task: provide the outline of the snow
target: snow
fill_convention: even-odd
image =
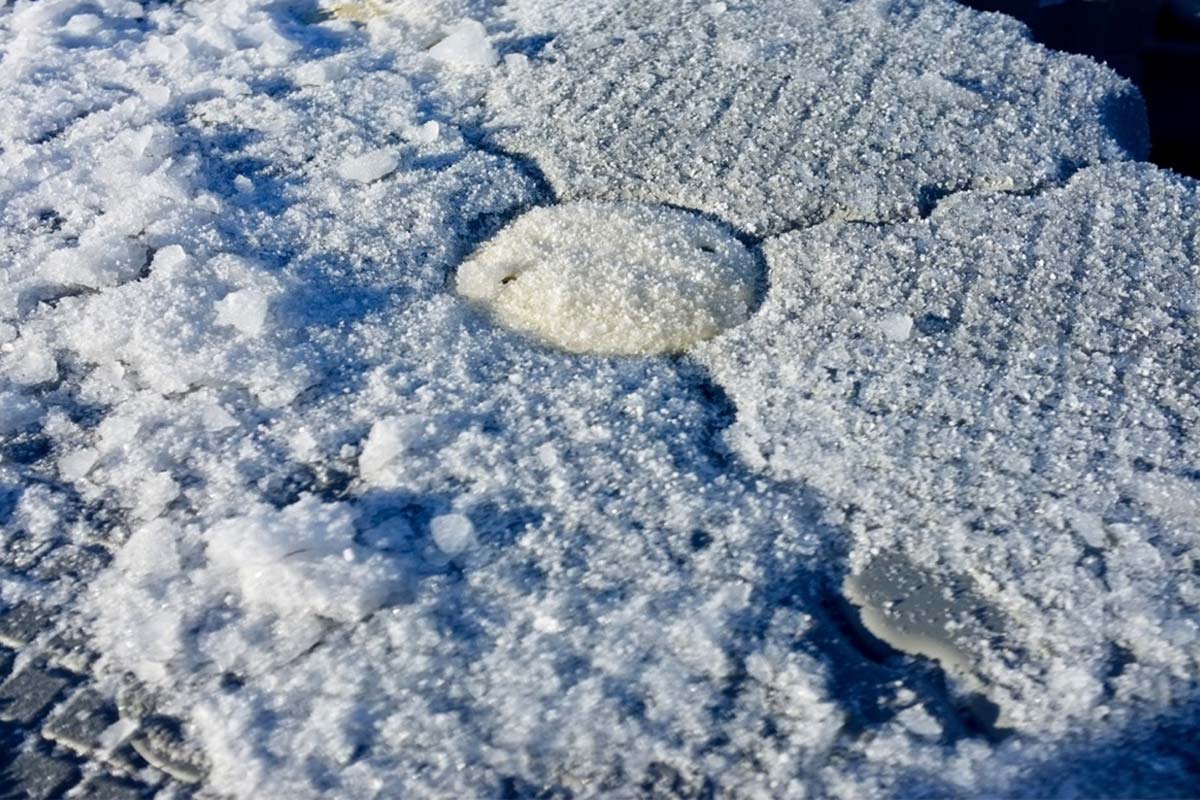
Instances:
[[[457,292],[488,307],[507,327],[531,333],[568,351],[619,354],[649,354],[681,350],[744,321],[751,311],[758,283],[758,264],[744,246],[721,226],[697,216],[667,208],[635,205],[578,203],[534,209],[503,230],[457,270]]]
[[[469,518],[461,514],[447,514],[433,518],[430,523],[430,529],[433,540],[439,549],[447,555],[454,556],[461,554],[474,544],[474,527]]]
[[[1197,241],[1200,196],[1195,183],[1140,164],[1080,171],[1068,184],[1031,199],[980,192],[955,195],[924,221],[875,229],[831,224],[777,238],[765,246],[773,291],[754,320],[712,344],[701,356],[738,406],[738,421],[726,437],[734,451],[775,477],[814,485],[840,509],[835,518],[855,537],[849,558],[857,574],[882,554],[904,555],[933,581],[969,580],[1003,619],[1002,636],[957,636],[953,645],[1014,727],[1056,735],[1131,713],[1131,706],[1099,708],[1095,692],[1048,690],[1069,663],[1100,686],[1111,666],[1112,641],[1128,649],[1143,675],[1160,674],[1160,691],[1186,697],[1196,655],[1169,646],[1164,631],[1200,612],[1190,584],[1130,596],[1123,591],[1191,549],[1196,531],[1188,506],[1141,500],[1146,481],[1183,481],[1194,461],[1200,404],[1190,364],[1197,355],[1193,310],[1198,274],[1180,254],[1179,243]],[[900,304],[917,316],[902,357],[889,356],[862,330],[871,317]],[[1110,690],[1134,705],[1141,690],[1125,684]]]
[[[378,150],[345,159],[338,166],[338,174],[344,179],[361,183],[370,183],[388,175],[398,167],[398,160],[386,151]]]
[[[447,28],[445,38],[429,49],[429,55],[438,61],[459,67],[490,67],[499,63],[499,56],[488,39],[486,28],[478,21],[471,19],[464,19]]]
[[[1029,42],[1026,31],[1011,19],[984,16],[950,2],[896,3],[773,0],[732,5],[715,18],[696,4],[632,0],[571,4],[571,11],[544,19],[543,3],[527,0],[515,4],[531,25],[543,24],[554,37],[534,67],[499,79],[487,95],[499,143],[535,158],[562,199],[632,200],[667,203],[714,213],[749,233],[767,236],[834,217],[875,222],[908,219],[936,196],[969,187],[1027,189],[1065,177],[1063,167],[1145,156],[1148,145],[1144,115],[1133,87],[1093,61],[1051,53]]]
[[[108,692],[132,674],[184,728],[209,764],[200,793],[233,797],[751,796],[756,797],[1014,796],[1032,785],[1053,796],[1187,795],[1199,665],[1196,290],[1200,188],[1145,163],[1144,116],[1132,87],[1100,64],[1036,47],[1017,23],[938,0],[721,3],[669,0],[368,0],[343,4],[57,0],[0,9],[0,530],[0,602],[33,601],[98,654],[93,677]],[[112,556],[92,574],[61,566],[83,547]]]
[[[232,292],[224,297],[216,304],[217,324],[234,327],[244,335],[252,337],[258,336],[262,331],[266,320],[268,308],[268,298],[260,291],[253,289],[245,289]]]

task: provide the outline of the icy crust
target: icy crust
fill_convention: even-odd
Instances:
[[[1133,87],[1096,62],[1046,50],[1029,42],[1023,29],[1005,18],[977,13],[950,2],[773,2],[740,4],[639,0],[609,4],[600,18],[584,12],[528,63],[495,85],[487,95],[497,142],[535,159],[562,198],[663,202],[711,212],[753,234],[766,235],[831,218],[888,222],[909,217],[942,194],[965,188],[1025,189],[1062,177],[1078,165],[1140,157],[1147,152],[1143,109]],[[533,15],[521,9],[539,3],[515,3],[518,19]]]
[[[1065,187],[1030,198],[975,193],[945,200],[927,221],[882,228],[832,223],[767,243],[772,289],[763,307],[749,323],[701,349],[701,357],[738,407],[737,422],[726,438],[744,460],[770,475],[815,486],[834,502],[831,518],[855,537],[850,561],[855,572],[867,568],[878,554],[901,555],[932,576],[965,581],[1003,620],[988,632],[966,619],[954,644],[968,653],[967,683],[980,686],[1000,705],[1003,725],[1044,736],[1117,725],[1194,700],[1200,640],[1200,588],[1197,584],[1200,433],[1196,302],[1200,280],[1200,186],[1145,165],[1083,170]]]
[[[457,292],[489,309],[501,323],[573,352],[639,355],[677,352],[743,322],[750,314],[760,282],[759,265],[753,253],[719,224],[677,209],[624,203],[576,203],[532,210],[510,225],[457,269]]]
[[[1109,723],[1063,738],[1034,710],[1052,682],[991,671],[1031,694],[1005,707],[1021,730],[1051,733],[994,743],[969,731],[944,689],[915,665],[875,662],[854,648],[830,610],[850,538],[817,514],[818,502],[802,485],[776,482],[746,446],[733,455],[719,438],[733,414],[721,390],[687,358],[607,358],[562,354],[495,326],[453,292],[454,269],[527,208],[552,201],[531,168],[481,145],[479,99],[546,31],[489,16],[488,3],[412,3],[356,23],[305,4],[230,2],[157,5],[61,0],[0,8],[0,96],[11,110],[0,122],[0,539],[3,603],[30,600],[87,633],[107,681],[130,672],[157,697],[157,711],[180,715],[210,765],[202,792],[240,798],[704,795],[762,797],[1016,794],[1031,776],[1050,793],[1065,793],[1102,771],[1079,768],[1122,746],[1123,722],[1182,697],[1190,623],[1151,603],[1184,605],[1185,557],[1152,568],[1179,579],[1165,596],[1132,570],[1181,538],[1160,521],[1189,513],[1186,476],[1146,471],[1166,489],[1137,495],[1129,510],[1155,504],[1159,539],[1117,513],[1081,530],[1112,550],[1113,605],[1149,630],[1129,664],[1113,649]],[[988,555],[980,582],[989,599],[999,592],[989,574],[1016,581],[1020,608],[1044,609],[1033,566],[1012,579]],[[898,348],[938,322],[889,308],[879,334]],[[1151,243],[1191,229],[1154,205],[1134,221]],[[763,377],[763,397],[782,403],[775,379],[795,372],[782,358]],[[1006,70],[1044,69],[1042,52],[1022,45]],[[747,378],[717,368],[740,405],[751,408]],[[562,4],[520,4],[527,19],[563,19]],[[734,331],[732,343],[768,358],[783,340],[750,341]],[[1048,556],[1038,566],[1050,586],[1075,586]],[[1148,753],[1146,770],[1173,778],[1185,770]],[[1032,564],[1039,542],[1020,539],[1015,563]],[[1049,200],[1010,200],[1044,215],[1056,214]],[[1175,329],[1151,312],[1129,325]],[[1089,683],[1064,671],[1063,694]]]

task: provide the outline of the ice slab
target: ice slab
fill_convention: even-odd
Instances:
[[[1156,702],[1130,675],[1111,677],[1114,647],[1134,660],[1141,675],[1159,674],[1172,697],[1190,697],[1188,686],[1168,676],[1194,673],[1197,596],[1193,581],[1164,584],[1161,576],[1196,558],[1200,532],[1190,511],[1199,493],[1194,468],[1200,456],[1196,312],[1200,192],[1195,182],[1143,165],[1116,165],[1082,171],[1065,187],[1031,197],[966,192],[942,203],[927,221],[889,227],[832,223],[767,242],[772,290],[755,318],[698,351],[737,407],[738,420],[727,439],[746,462],[777,478],[805,481],[835,501],[834,517],[856,537],[850,558],[855,574],[889,551],[931,574],[967,576],[980,600],[995,607],[1004,621],[1002,636],[955,639],[1016,726],[1048,732]],[[891,335],[896,314],[913,320],[909,337]],[[1099,701],[1107,693],[1116,694],[1121,710]]]
[[[628,0],[576,15],[525,69],[511,71],[487,95],[496,139],[506,148],[534,157],[563,199],[635,200],[681,205],[715,214],[753,234],[767,235],[832,217],[873,221],[902,219],[915,214],[941,195],[964,188],[1026,189],[1059,178],[1080,165],[1139,157],[1147,152],[1144,113],[1134,87],[1091,60],[1052,52],[1029,42],[1022,27],[998,15],[985,16],[950,2],[773,2],[733,5],[716,15],[708,4],[670,0]]]

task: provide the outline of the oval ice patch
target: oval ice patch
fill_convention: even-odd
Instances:
[[[503,325],[527,333],[569,351],[616,355],[639,355],[679,351],[746,320],[753,309],[760,272],[759,261],[721,225],[686,211],[651,205],[585,202],[533,209],[499,233],[458,269],[457,290],[461,295],[486,305]]]

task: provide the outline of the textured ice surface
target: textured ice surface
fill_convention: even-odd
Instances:
[[[591,3],[371,0],[356,15],[306,3],[56,0],[0,7],[0,588],[4,604],[31,600],[90,639],[105,681],[133,672],[176,715],[211,764],[204,791],[233,797],[894,796],[1187,794],[1194,786],[1196,612],[1195,185],[1140,166],[1085,170],[1065,189],[1046,188],[1080,165],[1141,152],[1127,87],[1101,67],[1030,46],[1012,23],[942,3]],[[565,354],[498,326],[455,291],[456,269],[515,219],[568,198],[649,200],[699,208],[758,234],[827,216],[840,221],[750,247],[773,271],[763,307],[745,323],[679,356],[623,358]],[[949,671],[895,654],[860,633],[839,594],[846,572],[866,573],[885,550],[997,613],[953,632],[967,667]],[[948,198],[925,221],[893,227],[845,223],[929,211],[940,194],[966,187],[1039,188],[1023,197],[979,193]],[[432,51],[467,19],[473,53],[495,51],[493,66],[446,63]],[[112,553],[112,566],[85,580],[55,565],[61,551],[86,544]],[[1009,735],[988,726],[979,693],[996,702]],[[629,244],[597,236],[598,252]]]
[[[1133,87],[1088,59],[1050,52],[1028,41],[1023,29],[1010,19],[979,14],[949,2],[861,2],[776,0],[735,4],[720,14],[707,4],[669,0],[622,0],[588,5],[568,22],[555,15],[534,21],[568,23],[527,68],[513,72],[488,93],[498,142],[535,158],[561,197],[664,202],[714,213],[751,233],[768,234],[833,217],[873,221],[908,217],[946,193],[969,187],[1023,190],[1061,177],[1080,165],[1145,154],[1144,118]],[[523,0],[515,7],[540,7],[544,4]]]
[[[829,512],[854,540],[850,563],[860,570],[880,552],[902,554],[945,582],[964,576],[1005,621],[989,638],[965,625],[955,645],[969,653],[1007,723],[1024,730],[1057,732],[1121,720],[1191,699],[1198,665],[1200,593],[1194,578],[1200,531],[1193,511],[1200,494],[1195,472],[1200,450],[1197,317],[1200,192],[1195,182],[1144,166],[1123,165],[1081,171],[1068,185],[1033,198],[967,192],[944,201],[927,221],[889,227],[831,224],[788,235],[766,244],[772,291],[754,320],[704,349],[702,357],[739,410],[727,440],[743,459],[776,477],[815,486],[834,503]],[[914,320],[911,336],[896,337],[891,321],[899,314]],[[1115,648],[1133,664],[1114,675]],[[1179,581],[1147,585],[1163,573],[1180,575]]]
[[[751,311],[760,281],[758,262],[745,246],[719,224],[676,209],[628,204],[575,203],[531,210],[495,237],[457,270],[457,292],[486,306],[503,323],[516,330],[530,332],[569,351],[614,354],[648,354],[679,351],[744,321]]]

